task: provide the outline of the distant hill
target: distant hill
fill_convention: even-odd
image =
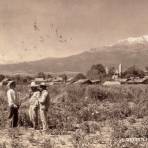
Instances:
[[[74,72],[85,72],[90,68],[92,64],[102,63],[103,65],[110,66],[116,66],[120,63],[122,64],[124,68],[126,68],[132,65],[136,65],[142,68],[143,68],[148,65],[148,36],[141,36],[143,37],[134,38],[130,38],[123,40],[121,40],[114,44],[109,46],[105,46],[100,48],[93,49],[89,51],[83,52],[83,53],[67,57],[61,58],[48,58],[36,61],[31,62],[27,62],[15,64],[12,64],[0,65],[0,72],[3,73],[34,73],[43,71],[44,72],[61,72],[65,71]]]

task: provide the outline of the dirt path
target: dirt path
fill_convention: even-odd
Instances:
[[[0,130],[0,148],[77,148],[82,148],[87,146],[89,148],[89,147],[94,148],[106,148],[105,139],[108,140],[110,136],[109,128],[104,128],[102,133],[100,135],[100,132],[95,134],[91,134],[87,135],[85,133],[85,137],[82,133],[82,135],[76,134],[78,135],[73,134],[69,135],[51,135],[38,130],[34,131],[34,130],[27,128],[29,129],[21,128],[14,129],[16,130],[8,129]]]
[[[50,147],[48,148],[54,147],[58,147],[60,148],[63,144],[64,146],[64,148],[70,148],[72,147],[71,140],[71,136],[67,135],[58,136],[52,135],[47,134],[40,131],[35,131],[31,129],[27,129],[19,128],[20,129],[12,130],[1,130],[0,133],[0,144],[3,145],[7,145],[5,146],[9,148],[13,147],[17,148],[21,147],[36,148],[43,148]]]

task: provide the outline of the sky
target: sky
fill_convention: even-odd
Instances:
[[[97,48],[101,46],[108,45],[112,44],[121,39],[140,36],[148,34],[148,0],[0,0],[0,63],[10,63],[28,61],[36,60],[48,57],[63,57],[79,53],[88,50],[92,48]]]

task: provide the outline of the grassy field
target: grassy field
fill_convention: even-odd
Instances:
[[[68,86],[62,85],[48,87],[51,98],[51,103],[49,109],[48,115],[49,131],[44,136],[41,131],[32,131],[31,126],[28,115],[28,109],[29,105],[27,100],[21,105],[20,110],[20,121],[19,119],[20,127],[16,130],[12,130],[7,128],[7,101],[5,93],[6,89],[2,87],[0,94],[0,130],[1,128],[0,138],[5,136],[12,141],[10,147],[28,147],[22,141],[18,142],[17,138],[15,139],[14,137],[18,137],[21,139],[19,135],[23,135],[24,136],[28,134],[29,147],[33,147],[33,142],[34,140],[39,141],[38,138],[43,136],[40,144],[34,146],[35,147],[48,147],[54,148],[58,147],[55,141],[56,138],[60,139],[59,146],[65,148],[69,147],[74,148],[118,148],[122,147],[131,148],[146,148],[147,145],[146,138],[148,138],[148,85],[126,85],[106,87],[94,85],[89,86],[69,85]],[[21,85],[17,87],[19,94],[20,98],[24,97],[28,91],[28,86]],[[8,147],[8,143],[3,140],[3,143],[1,143],[0,147]],[[128,142],[129,138],[135,138],[137,142],[133,141],[129,141]]]

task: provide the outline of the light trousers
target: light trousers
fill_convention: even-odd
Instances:
[[[47,110],[43,109],[40,109],[40,116],[42,124],[43,130],[47,130],[48,129],[47,116]]]
[[[32,122],[34,130],[35,129],[36,129],[38,125],[38,108],[35,107],[31,105],[29,108],[29,113],[30,121]]]

